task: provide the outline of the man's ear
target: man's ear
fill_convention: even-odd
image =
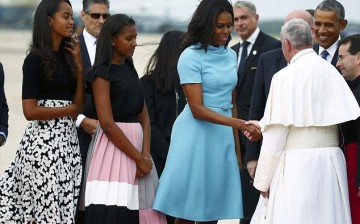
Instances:
[[[341,22],[340,27],[341,25],[341,31],[343,31],[346,27],[348,23],[349,22],[345,19]]]
[[[289,40],[287,39],[283,40],[285,41],[285,47],[287,51],[290,51],[292,47],[292,46]]]
[[[357,54],[356,52],[355,58],[356,56],[355,60],[356,58],[356,64],[359,65],[360,65],[360,52],[358,52]]]

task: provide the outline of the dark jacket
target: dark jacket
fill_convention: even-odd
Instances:
[[[260,120],[263,116],[268,95],[272,78],[274,74],[281,70],[283,68],[287,66],[287,62],[282,52],[282,48],[278,48],[267,52],[261,55],[259,60],[258,67],[257,71],[256,71],[251,103],[249,116],[249,120]],[[254,160],[258,160],[260,152],[261,146],[261,141],[255,142],[247,141],[247,151],[245,157],[245,161]]]
[[[178,115],[183,109],[186,103],[185,96],[182,89],[180,85],[175,89],[179,97],[176,96],[175,90],[163,93],[159,92],[155,88],[154,80],[148,75],[144,75],[140,80],[144,93],[146,104],[148,111],[150,119],[151,125],[151,154],[153,159],[159,176],[160,176],[164,168],[165,163],[169,147],[172,127]]]
[[[0,62],[0,132],[3,132],[6,136],[7,138],[8,134],[8,121],[9,117],[8,113],[9,109],[7,103],[4,88],[4,72],[2,64]]]

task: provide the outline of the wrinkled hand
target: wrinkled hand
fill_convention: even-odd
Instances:
[[[246,128],[247,129],[243,130],[243,134],[251,141],[257,141],[261,139],[262,138],[261,129],[260,131],[260,126],[258,125],[258,121],[252,120],[245,122]]]
[[[152,168],[152,162],[150,158],[142,155],[140,160],[137,163],[137,169],[136,176],[138,177],[142,177],[148,175]]]
[[[83,121],[81,122],[80,127],[88,134],[92,136],[93,135],[94,135],[99,122],[98,121],[98,120],[86,117],[85,117]]]
[[[251,178],[254,179],[255,175],[255,173],[258,162],[257,160],[251,160],[247,162],[247,169]]]

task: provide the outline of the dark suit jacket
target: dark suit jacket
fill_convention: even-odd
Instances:
[[[80,43],[80,47],[83,66],[83,72],[84,86],[86,89],[85,79],[86,81],[86,76],[88,72],[91,67],[91,63],[84,38],[83,33],[82,33],[78,36]],[[78,128],[78,133],[80,150],[83,160],[84,164],[85,162],[86,156],[91,139],[91,135],[89,135],[84,131],[80,128]],[[83,114],[87,117],[97,119],[96,111],[94,106],[92,103],[92,99],[91,94],[86,91],[85,90],[84,101],[84,107]]]
[[[186,104],[186,99],[181,86],[178,87],[177,90],[179,98],[177,100],[176,97],[175,90],[169,91],[164,93],[160,92],[155,89],[155,81],[148,75],[144,75],[140,80],[144,94],[146,103],[150,119],[151,125],[151,151],[152,159],[154,160],[155,166],[160,177],[164,168],[168,152],[169,147],[172,128],[178,114],[182,111]]]
[[[270,50],[275,49],[281,47],[280,41],[268,35],[261,31],[260,32],[254,44],[253,45],[251,50],[247,57],[245,62],[243,74],[238,74],[237,95],[237,106],[239,117],[242,119],[248,119],[249,112],[254,80],[255,79],[255,75],[257,68],[258,61],[261,54]],[[231,48],[238,54],[240,46],[240,42]]]
[[[247,120],[249,115],[251,99],[257,66],[260,55],[267,51],[281,47],[281,42],[261,31],[260,32],[251,50],[246,59],[243,72],[242,74],[238,74],[238,83],[236,88],[237,92],[237,105],[238,117],[242,119]],[[240,139],[242,156],[243,160],[246,150],[246,137],[240,134]],[[240,46],[240,42],[231,48],[238,54]]]
[[[253,89],[251,103],[249,116],[249,120],[260,120],[263,116],[268,95],[272,78],[275,73],[279,71],[283,68],[287,66],[287,62],[282,52],[282,48],[278,48],[267,52],[261,55],[257,66],[258,68],[255,75],[255,79]],[[257,160],[259,156],[260,152],[261,145],[261,141],[255,142],[247,141],[247,149],[245,157],[245,161],[252,160]]]
[[[2,133],[3,131],[7,138],[8,134],[8,117],[9,119],[8,113],[9,109],[7,103],[4,88],[4,72],[2,64],[0,62],[0,130]]]
[[[336,66],[338,55],[338,48],[335,53],[333,58],[332,59],[331,63],[335,68]],[[313,48],[316,52],[318,55],[319,53],[319,44],[315,44]]]

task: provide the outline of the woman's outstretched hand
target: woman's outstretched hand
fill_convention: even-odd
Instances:
[[[260,131],[260,126],[258,125],[258,121],[255,120],[245,121],[245,130],[242,131],[245,136],[251,141],[255,141],[255,142],[261,139],[262,138],[261,129]]]

